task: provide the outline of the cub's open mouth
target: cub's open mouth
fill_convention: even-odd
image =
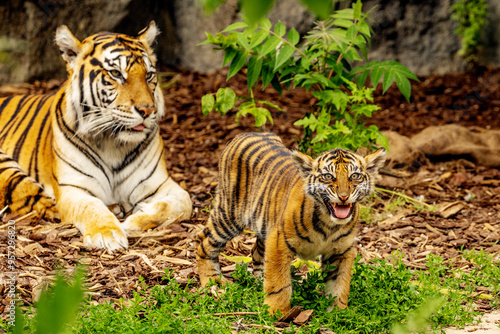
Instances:
[[[348,217],[352,212],[351,208],[352,206],[350,203],[345,205],[343,205],[335,203],[327,203],[327,206],[331,214],[335,217],[340,219],[344,219]]]

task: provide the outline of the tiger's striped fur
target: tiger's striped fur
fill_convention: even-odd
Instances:
[[[192,208],[189,194],[168,176],[163,149],[163,141],[159,132],[159,121],[164,113],[163,95],[157,84],[156,58],[151,46],[159,32],[155,23],[151,22],[137,37],[105,32],[98,33],[79,42],[65,25],[58,28],[55,40],[67,65],[69,79],[56,93],[45,95],[25,95],[0,99],[0,206],[8,204],[13,212],[24,213],[33,210],[50,218],[59,214],[62,221],[74,223],[83,235],[85,245],[111,249],[128,248],[127,233],[147,229],[161,224],[190,218]],[[122,224],[107,207],[126,208],[121,214],[130,214]]]
[[[252,252],[254,270],[258,275],[264,265],[264,290],[266,294],[265,303],[270,306],[270,312],[287,312],[290,308],[290,300],[292,291],[290,265],[295,255],[310,261],[321,255],[323,270],[336,266],[327,273],[326,292],[336,297],[335,305],[342,309],[347,306],[351,272],[355,254],[354,239],[356,235],[359,212],[359,202],[371,193],[376,174],[385,161],[386,152],[383,148],[363,158],[350,151],[339,149],[331,150],[323,153],[315,159],[299,152],[286,149],[278,136],[268,133],[247,133],[239,135],[228,144],[221,154],[219,165],[219,181],[215,202],[205,229],[198,235],[197,260],[201,284],[206,285],[210,279],[218,280],[220,276],[218,255],[227,242],[249,227],[256,231],[257,239]]]

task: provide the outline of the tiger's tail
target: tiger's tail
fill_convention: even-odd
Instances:
[[[10,211],[22,214],[26,214],[35,211],[37,217],[43,217],[47,219],[53,219],[57,214],[55,199],[44,191],[43,186],[34,179],[26,174],[17,163],[0,149],[0,209],[9,206]]]

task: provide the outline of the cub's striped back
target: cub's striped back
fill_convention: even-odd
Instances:
[[[270,133],[247,133],[236,137],[223,151],[219,165],[219,184],[217,198],[221,202],[216,205],[211,216],[217,220],[227,224],[220,225],[226,227],[231,231],[223,231],[229,235],[233,233],[239,234],[246,227],[250,227],[261,235],[265,235],[267,229],[281,217],[286,206],[286,200],[292,188],[291,186],[299,181],[300,177],[291,159],[291,151],[285,148],[280,138]],[[225,210],[216,210],[222,206]],[[276,185],[287,185],[282,187]]]
[[[220,273],[218,255],[227,242],[249,226],[256,232],[257,240],[252,252],[254,271],[259,276],[264,265],[264,289],[267,294],[265,302],[273,313],[278,309],[285,313],[290,307],[291,288],[290,265],[295,255],[305,259],[322,258],[323,270],[328,270],[326,289],[327,293],[336,296],[335,305],[342,308],[347,306],[351,269],[355,254],[354,239],[358,222],[359,204],[373,189],[374,179],[380,166],[384,164],[386,152],[383,148],[364,158],[346,150],[337,149],[325,152],[315,159],[299,152],[287,150],[276,135],[268,133],[248,133],[239,135],[230,142],[221,154],[219,165],[219,181],[215,202],[206,227],[198,237],[197,259],[201,284],[206,285],[210,279],[218,280]]]

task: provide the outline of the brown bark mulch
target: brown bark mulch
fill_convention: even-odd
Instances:
[[[131,297],[142,275],[146,284],[159,284],[165,268],[173,269],[180,283],[196,277],[195,247],[192,240],[205,223],[217,182],[217,166],[218,156],[226,142],[242,131],[255,131],[250,118],[242,119],[240,124],[234,123],[234,112],[222,117],[216,113],[203,118],[199,101],[203,95],[226,85],[224,71],[206,74],[168,68],[163,74],[167,114],[161,125],[169,171],[174,179],[191,194],[194,205],[194,213],[191,220],[138,234],[129,238],[130,249],[109,254],[103,250],[88,250],[83,247],[81,234],[73,226],[55,222],[5,215],[0,222],[0,272],[7,273],[7,224],[10,219],[17,219],[16,269],[18,274],[18,291],[25,305],[30,305],[37,299],[41,291],[52,279],[57,268],[73,268],[78,262],[88,266],[89,290],[96,304]],[[384,189],[396,189],[431,206],[433,210],[423,210],[414,205],[396,205],[398,198],[383,191],[370,203],[371,213],[360,226],[358,252],[364,262],[376,258],[389,258],[394,251],[403,252],[403,262],[414,269],[425,269],[426,255],[438,254],[447,260],[460,259],[459,252],[464,249],[480,249],[497,254],[500,248],[500,169],[482,167],[466,160],[427,163],[411,170],[390,170],[383,173],[379,185]],[[408,104],[395,89],[390,89],[385,95],[376,97],[376,101],[382,108],[369,122],[384,130],[393,130],[409,137],[427,126],[451,123],[495,129],[500,129],[500,69],[484,69],[471,73],[425,77],[413,85],[412,102]],[[264,128],[280,135],[288,147],[296,148],[302,129],[291,125],[314,107],[314,98],[302,90],[286,91],[282,97],[266,88],[256,98],[269,99],[287,111],[273,113],[274,125]],[[61,83],[60,79],[47,82],[0,87],[0,96],[22,93],[42,93],[57,88]],[[244,234],[229,243],[224,252],[228,255],[248,255],[254,242],[252,235]],[[240,95],[246,94],[246,85],[240,76],[228,82]],[[222,271],[228,275],[234,269],[234,264],[221,257]],[[0,312],[3,316],[7,301],[0,297]],[[3,279],[0,286],[0,296],[7,292],[7,285]],[[466,269],[469,264],[455,260],[456,264]]]

